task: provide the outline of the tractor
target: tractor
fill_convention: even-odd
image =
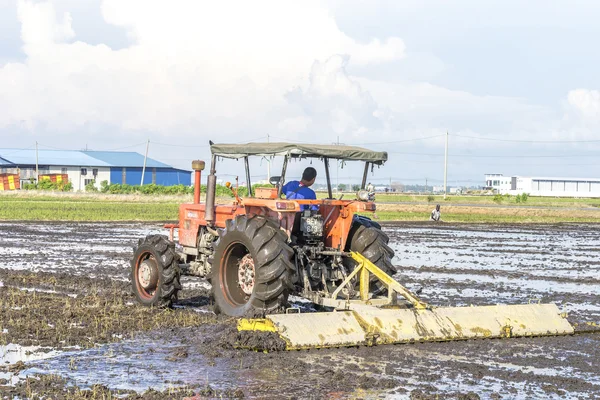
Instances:
[[[196,173],[194,203],[180,205],[178,225],[168,225],[172,236],[153,235],[141,240],[135,252],[131,277],[135,295],[143,305],[170,306],[177,298],[181,275],[191,275],[207,278],[211,284],[215,312],[237,317],[251,317],[280,312],[287,308],[289,294],[296,294],[314,301],[333,293],[357,265],[356,261],[343,255],[351,250],[362,254],[387,274],[393,274],[395,270],[391,262],[395,252],[388,246],[389,239],[378,223],[360,214],[373,213],[377,206],[369,201],[365,186],[369,170],[387,161],[387,153],[371,151],[356,147],[329,145],[302,145],[282,143],[255,143],[243,145],[211,144],[212,161],[207,183],[205,203],[200,203],[200,177],[206,163],[194,160],[192,167]],[[282,193],[288,162],[301,158],[320,158],[324,163],[328,191],[326,200],[286,200]],[[233,205],[215,205],[216,171],[218,157],[244,159],[248,197],[240,198],[236,189],[229,185],[234,195]],[[333,198],[329,167],[330,160],[361,161],[365,163],[361,187],[355,199]],[[284,157],[281,175],[270,178],[272,187],[257,187],[254,194],[250,179],[249,156],[280,156]],[[385,295],[386,288],[373,277],[371,296]],[[339,297],[357,298],[359,289],[349,286],[340,291]],[[173,240],[173,229],[178,229],[178,246]]]
[[[376,206],[365,187],[369,171],[387,161],[387,153],[351,146],[279,143],[218,144],[210,143],[212,156],[204,203],[200,202],[201,174],[205,167],[204,161],[192,161],[195,178],[193,202],[180,205],[178,223],[165,225],[171,235],[151,235],[139,240],[131,262],[131,281],[135,298],[145,306],[170,307],[177,299],[182,274],[202,277],[210,281],[214,312],[238,318],[238,330],[275,332],[285,341],[287,349],[402,343],[417,341],[437,341],[526,336],[570,335],[575,331],[555,304],[492,305],[472,307],[436,307],[426,303],[392,277],[396,271],[392,263],[394,252],[379,224],[365,216],[375,212]],[[288,165],[292,159],[321,159],[324,165],[328,197],[318,200],[285,199],[282,191]],[[248,196],[239,197],[238,188],[226,183],[234,198],[231,205],[216,204],[217,162],[219,158],[243,159]],[[329,169],[330,160],[365,162],[360,189],[353,199],[333,198]],[[281,175],[270,178],[271,187],[252,188],[249,161],[250,156],[283,158]],[[289,307],[289,295],[300,296],[316,305],[319,312],[304,312],[298,307]],[[174,241],[176,229],[178,240]]]

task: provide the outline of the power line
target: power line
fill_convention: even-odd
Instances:
[[[132,145],[116,148],[100,150],[103,151],[114,151],[119,150],[136,147],[139,146],[146,144],[146,142],[143,142]],[[95,150],[90,150],[93,151]]]
[[[347,144],[352,146],[357,145],[374,145],[387,144],[400,143],[416,141],[425,140],[445,136],[445,133],[440,135],[434,135],[425,137],[421,137],[406,139],[388,141],[376,142],[349,143]],[[310,142],[296,139],[292,139],[291,142],[304,143],[310,144],[316,142]],[[282,140],[289,141],[291,140],[286,138],[270,135],[271,138],[279,139]],[[321,142],[323,144],[329,144],[329,142],[325,143]]]
[[[15,150],[7,153],[1,153],[0,156],[1,157],[21,152],[21,151],[32,150],[35,148],[35,145],[34,145],[27,148],[9,149],[11,150]]]
[[[581,157],[597,157],[597,154],[592,154],[562,155],[484,155],[462,154],[448,154],[452,157],[477,158],[558,158]],[[388,152],[388,154],[416,155],[425,156],[445,157],[445,154],[429,153],[420,153],[398,152]]]
[[[431,136],[406,139],[390,141],[380,142],[358,143],[353,143],[349,145],[371,145],[388,144],[399,143],[417,141],[430,139],[445,136],[445,134],[441,134],[439,135],[435,135]]]
[[[303,143],[308,144],[313,143],[314,145],[314,142],[309,142],[296,139],[292,140],[292,143],[296,142],[299,143]],[[280,137],[276,136],[270,135],[270,138],[273,138],[286,141],[290,141],[290,139]]]
[[[142,142],[137,144],[126,146],[115,148],[108,149],[88,150],[81,150],[77,149],[77,150],[72,149],[60,148],[40,143],[38,143],[39,146],[46,147],[54,150],[65,151],[113,151],[131,148],[146,144],[146,142]]]
[[[600,139],[588,140],[527,140],[509,139],[489,138],[474,136],[455,134],[450,134],[451,136],[481,140],[492,141],[506,142],[527,143],[585,143],[589,143],[600,142]]]
[[[194,148],[207,148],[211,146],[209,144],[205,145],[196,145],[178,144],[162,143],[158,142],[150,141],[150,143],[161,146],[179,147]],[[266,139],[268,137],[266,136],[262,136],[260,137],[241,142],[237,142],[234,144],[240,144],[251,143],[262,139]],[[145,141],[144,144],[146,143]]]
[[[192,145],[172,144],[162,143],[158,142],[150,141],[151,144],[155,145],[172,147],[176,147],[195,148],[207,148],[211,146],[209,145]]]

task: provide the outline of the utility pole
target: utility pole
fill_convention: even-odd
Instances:
[[[428,180],[426,177],[425,181],[426,179],[425,189],[425,193],[429,192],[428,191]]]
[[[144,178],[146,166],[148,153],[149,144],[149,140],[148,138],[147,143],[146,150],[144,160],[142,172],[141,181],[140,186],[143,186],[144,182]]]
[[[36,184],[39,183],[39,169],[38,160],[39,162],[38,155],[38,143],[36,140]]]
[[[445,155],[444,174],[444,199],[446,199],[447,193],[447,171],[448,151],[448,130],[446,134],[445,151]]]

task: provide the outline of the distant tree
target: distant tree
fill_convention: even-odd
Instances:
[[[347,185],[342,183],[338,185],[338,190],[343,192],[344,191],[347,189]]]
[[[359,191],[361,189],[361,185],[357,184],[353,184],[352,187],[352,191],[355,192]]]

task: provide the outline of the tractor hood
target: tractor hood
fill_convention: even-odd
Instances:
[[[246,144],[211,144],[211,150],[212,154],[220,157],[231,158],[240,158],[248,156],[284,156],[288,155],[292,157],[311,157],[318,158],[325,157],[335,159],[358,161],[362,161],[380,165],[387,161],[387,152],[381,152],[373,151],[360,147],[340,145],[307,144],[289,143],[250,143]]]

